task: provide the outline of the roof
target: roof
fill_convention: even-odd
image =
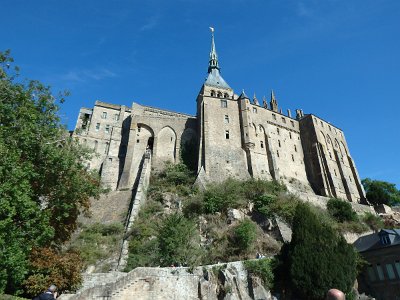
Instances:
[[[390,246],[400,245],[400,229],[382,229],[379,233],[375,233],[363,236],[357,239],[353,244],[359,252],[361,252],[378,249],[383,248],[392,247]],[[381,236],[384,235],[392,235],[391,242],[388,244],[382,244],[381,241]]]
[[[231,88],[222,77],[220,74],[219,70],[215,68],[216,69],[211,69],[210,72],[209,72],[205,82],[205,85],[232,90]]]

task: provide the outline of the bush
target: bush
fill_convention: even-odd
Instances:
[[[262,280],[263,284],[264,287],[269,290],[273,287],[274,281],[274,274],[273,270],[275,265],[276,264],[274,259],[266,258],[262,258],[264,259],[251,260],[244,262],[244,264],[249,274],[254,275],[258,277]]]
[[[176,213],[170,215],[165,218],[160,227],[158,236],[161,262],[163,266],[176,265],[192,265],[199,261],[200,248],[199,247],[199,234],[196,227],[196,224],[192,221],[180,214]]]
[[[289,246],[288,257],[288,265],[291,282],[298,295],[305,299],[322,299],[327,291],[334,286],[346,293],[350,292],[356,277],[357,259],[356,253],[353,247],[347,243],[341,235],[336,233],[332,227],[325,223],[321,223],[319,218],[312,211],[308,205],[304,203],[300,203],[297,207],[292,226],[293,230],[292,240]]]
[[[327,209],[329,213],[333,218],[339,222],[352,221],[356,221],[357,219],[357,215],[349,202],[341,200],[342,199],[331,198],[330,200],[329,198],[327,205]]]
[[[362,219],[372,230],[377,231],[380,229],[384,228],[384,223],[381,217],[375,214],[368,212],[366,213],[365,213]]]
[[[236,247],[238,247],[239,251],[245,251],[251,248],[256,238],[257,234],[257,228],[255,223],[250,220],[246,219],[242,221],[235,227],[234,232],[234,240]]]

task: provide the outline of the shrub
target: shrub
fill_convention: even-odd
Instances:
[[[264,259],[251,260],[244,262],[246,268],[249,274],[255,275],[261,279],[265,288],[269,290],[271,289],[274,283],[274,275],[273,268],[274,270],[275,261],[274,259],[266,258],[262,258]]]
[[[275,202],[276,204],[276,198],[278,198],[274,195],[267,194],[263,194],[263,195],[258,196],[254,202],[254,206],[255,210],[267,217],[272,217],[274,212],[273,205]]]
[[[170,215],[165,218],[160,227],[158,236],[161,261],[162,265],[167,266],[172,264],[189,265],[195,264],[199,259],[200,250],[199,247],[199,234],[196,228],[196,224],[192,221],[180,214],[176,213]]]
[[[238,247],[239,251],[245,251],[251,248],[256,238],[257,234],[257,228],[255,223],[250,220],[246,219],[242,221],[235,227],[234,232],[234,240],[236,247]]]
[[[372,230],[377,231],[380,229],[384,228],[384,223],[380,216],[377,215],[369,212],[366,212],[362,218],[363,220]]]
[[[349,202],[334,198],[330,198],[332,199],[329,199],[327,205],[327,209],[330,215],[339,222],[352,221],[356,221],[357,219],[357,215]]]
[[[315,215],[307,204],[301,203],[297,206],[292,226],[293,232],[288,254],[288,262],[290,277],[292,284],[299,296],[305,299],[322,299],[329,288],[335,287],[347,293],[351,291],[356,275],[357,260],[356,253],[353,247],[346,242],[342,236],[336,233],[332,227],[327,224],[320,222],[319,218]]]

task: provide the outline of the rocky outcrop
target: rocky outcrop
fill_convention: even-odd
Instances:
[[[221,264],[199,267],[194,269],[174,267],[166,268],[137,268],[129,273],[116,273],[114,277],[106,276],[95,274],[91,277],[86,278],[86,281],[91,283],[76,294],[63,295],[58,299],[65,300],[102,299],[135,299],[139,300],[144,299],[193,299],[209,300],[213,299],[224,300],[245,300],[249,299],[266,300],[271,300],[275,299],[268,290],[264,288],[260,279],[254,276],[249,276],[242,262],[232,262],[225,264]]]

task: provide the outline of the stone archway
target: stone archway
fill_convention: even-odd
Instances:
[[[169,161],[175,163],[176,159],[176,133],[171,127],[167,126],[163,128],[162,128],[158,134],[157,137],[157,159],[160,161],[165,161],[163,162]]]

